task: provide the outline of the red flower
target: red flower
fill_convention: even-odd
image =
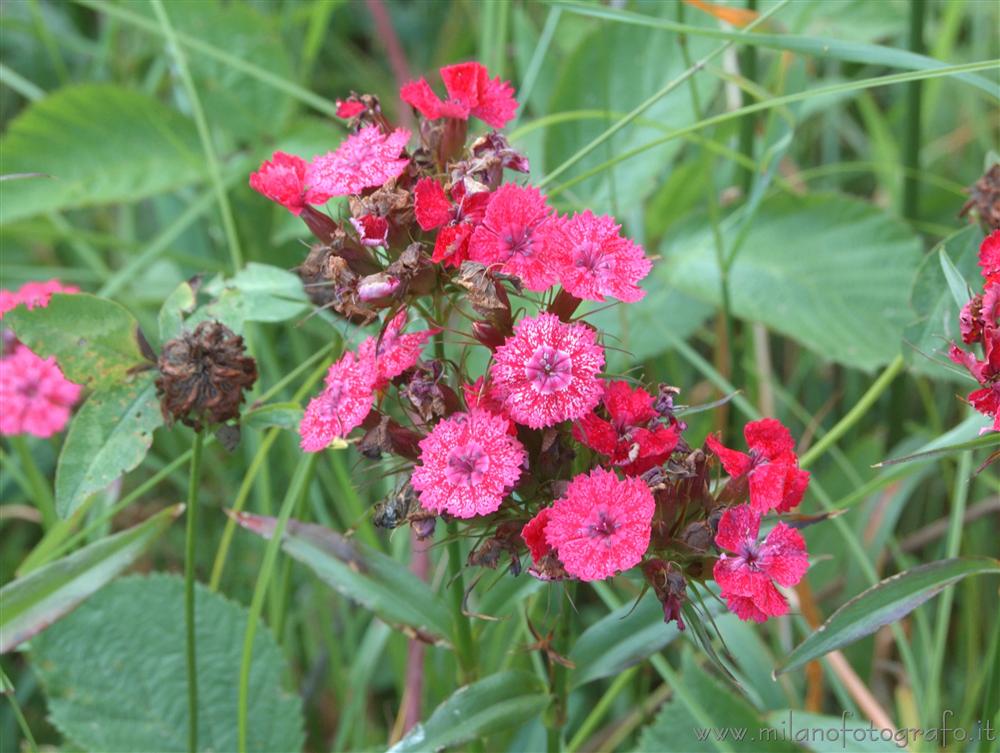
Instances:
[[[322,393],[309,402],[299,427],[300,445],[306,452],[317,452],[326,448],[336,439],[345,437],[365,420],[372,407],[376,378],[375,363],[367,353],[360,358],[348,350],[330,367],[325,380],[326,387]]]
[[[979,251],[979,264],[983,276],[986,280],[986,286],[995,283],[1000,283],[1000,227],[994,231],[982,241]]]
[[[788,610],[788,603],[773,584],[791,587],[800,581],[809,567],[805,543],[799,531],[779,522],[769,533],[763,543],[758,542],[761,514],[748,504],[726,509],[720,520],[715,541],[718,546],[730,554],[723,553],[714,566],[714,577],[721,589],[720,594],[730,608],[740,619],[764,622],[768,617],[784,615]]]
[[[377,187],[399,176],[410,162],[408,158],[400,156],[410,138],[410,132],[404,129],[397,129],[389,134],[384,134],[377,126],[369,125],[347,138],[337,150],[315,158],[306,170],[305,181],[313,191],[318,191],[328,197],[357,194],[370,187]]]
[[[633,389],[624,380],[608,383],[604,393],[603,403],[608,416],[607,420],[592,412],[583,417],[573,428],[574,437],[592,449],[609,457],[612,465],[620,466],[627,475],[638,475],[665,462],[676,447],[681,434],[676,425],[664,425],[660,416],[654,408],[652,395],[640,388]]]
[[[461,183],[455,185],[451,190],[452,199],[449,199],[440,183],[432,178],[423,178],[417,182],[414,191],[416,220],[424,231],[441,228],[437,236],[431,261],[457,267],[468,257],[468,241],[475,227],[483,220],[491,194],[486,191],[467,193]]]
[[[594,408],[603,393],[603,387],[597,375],[604,364],[603,349],[597,344],[594,330],[583,324],[565,324],[552,314],[543,313],[533,317],[522,318],[515,327],[513,335],[495,351],[491,372],[493,385],[507,412],[516,422],[538,428],[580,418]]]
[[[338,99],[336,102],[336,116],[343,119],[350,119],[355,117],[367,109],[364,103],[355,99],[342,100]]]
[[[648,547],[655,505],[652,493],[644,482],[636,478],[618,479],[614,472],[598,468],[587,474],[581,474],[571,481],[564,496],[553,503],[544,532],[547,543],[556,550],[568,573],[584,581],[601,580],[639,564]]]
[[[352,217],[350,220],[352,225],[358,234],[361,244],[365,246],[383,246],[386,244],[389,226],[385,218],[372,215],[364,215],[358,218]]]
[[[405,84],[400,91],[401,98],[416,109],[425,117],[432,120],[444,117],[466,120],[471,116],[477,117],[495,129],[502,129],[514,115],[518,105],[513,96],[513,89],[508,82],[503,82],[498,78],[491,80],[486,67],[474,61],[444,67],[439,70],[448,94],[448,100],[441,101],[424,78]]]
[[[719,458],[726,472],[734,478],[749,474],[750,503],[756,511],[762,514],[772,509],[787,512],[801,502],[810,477],[808,472],[799,468],[794,449],[794,442],[787,428],[771,417],[746,424],[744,435],[750,450],[748,454],[726,448],[711,434],[706,440],[706,444]]]
[[[430,434],[420,442],[420,464],[414,469],[411,479],[412,487],[417,490],[421,506],[432,512],[446,512],[456,517],[465,518],[489,514],[496,511],[520,477],[526,454],[519,441],[508,434],[505,419],[482,410],[473,410],[467,413],[458,413],[438,423]]]
[[[499,265],[501,272],[518,277],[528,290],[540,292],[551,286],[556,280],[565,239],[562,229],[562,221],[555,215],[538,189],[509,183],[503,185],[493,193],[482,223],[477,226],[469,243],[469,258],[488,265]]]
[[[29,434],[41,438],[48,438],[64,429],[70,418],[71,409],[80,397],[82,387],[65,379],[54,358],[41,358],[24,345],[18,343],[13,352],[0,359],[0,434],[7,435]]]
[[[645,256],[642,248],[630,240],[619,236],[620,226],[609,216],[594,216],[589,210],[581,214],[576,214],[562,225],[566,240],[558,279],[565,289],[577,298],[595,301],[604,301],[607,295],[626,302],[639,301],[646,293],[636,284],[651,271],[651,263]]]
[[[326,203],[333,194],[307,187],[307,177],[308,165],[302,158],[276,150],[269,161],[265,161],[257,171],[251,174],[249,181],[252,188],[271,200],[282,205],[298,217],[308,204],[316,205]]]
[[[957,364],[965,367],[981,387],[967,395],[968,402],[979,412],[994,419],[992,426],[992,431],[1000,431],[1000,283],[989,284],[980,299],[974,322],[974,329],[970,328],[970,333],[975,335],[969,342],[981,341],[985,358],[981,361],[971,352],[965,351],[952,344],[949,350],[949,358]],[[967,329],[963,320],[963,335]]]
[[[552,548],[546,539],[545,530],[551,515],[552,507],[547,507],[542,509],[530,521],[523,526],[521,533],[522,538],[528,547],[533,563],[538,564],[547,555],[552,552]]]

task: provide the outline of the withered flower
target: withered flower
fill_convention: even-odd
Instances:
[[[243,338],[218,321],[206,321],[198,324],[195,329],[165,343],[158,361],[159,375],[155,382],[164,418],[170,424],[176,419],[200,432],[206,424],[220,424],[239,417],[245,391],[250,389],[257,380],[256,360],[246,354]]]
[[[994,163],[974,185],[969,189],[970,197],[960,211],[959,216],[964,216],[973,210],[980,222],[992,229],[1000,229],[1000,163]]]

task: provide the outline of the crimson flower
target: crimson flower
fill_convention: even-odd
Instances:
[[[415,333],[401,334],[408,320],[407,309],[401,309],[388,324],[379,338],[369,337],[359,345],[359,358],[371,359],[374,364],[376,377],[375,382],[375,389],[383,389],[390,381],[415,365],[419,359],[424,345],[438,330],[423,330]]]
[[[545,537],[545,530],[551,516],[552,507],[544,507],[529,521],[524,525],[521,531],[521,535],[528,548],[534,563],[539,564],[544,557],[554,550]]]
[[[475,116],[494,128],[501,130],[514,115],[518,105],[513,96],[513,89],[508,82],[501,82],[499,77],[491,80],[485,66],[474,61],[444,67],[439,70],[449,98],[441,101],[424,78],[405,84],[400,90],[400,97],[427,118],[433,120],[444,117],[462,120]]]
[[[265,161],[257,171],[251,174],[249,181],[252,188],[271,200],[283,206],[298,217],[308,204],[318,205],[326,202],[334,195],[306,186],[308,164],[300,157],[280,151],[274,151],[271,160]]]
[[[579,418],[591,411],[601,398],[603,387],[597,376],[604,363],[603,349],[597,344],[595,331],[582,323],[566,324],[553,314],[543,313],[533,317],[522,318],[515,326],[513,334],[496,350],[491,370],[492,384],[508,415],[516,422],[536,429]]]
[[[337,150],[315,158],[306,171],[305,182],[311,189],[328,197],[358,194],[367,188],[377,187],[398,177],[405,169],[409,162],[409,158],[400,156],[410,138],[410,132],[400,127],[387,135],[374,125],[369,125],[347,138]]]
[[[487,191],[468,193],[461,181],[451,188],[450,200],[439,181],[428,177],[418,181],[414,189],[414,199],[416,219],[421,228],[426,231],[439,228],[432,257],[432,262],[457,267],[468,257],[469,239],[474,229],[484,218],[491,194]]]
[[[979,255],[979,265],[987,286],[996,283],[1000,283],[1000,227],[983,240],[980,246]]]
[[[748,504],[726,509],[720,520],[715,542],[724,552],[714,566],[713,574],[721,589],[720,594],[732,611],[742,620],[766,621],[768,617],[784,615],[788,610],[787,601],[775,587],[775,583],[787,587],[796,585],[805,574],[809,566],[804,539],[798,531],[779,521],[762,543],[758,541],[762,514]]]
[[[479,515],[486,515],[496,511],[520,477],[526,454],[521,443],[507,432],[507,423],[503,418],[482,410],[474,409],[467,413],[458,413],[438,423],[429,435],[420,441],[420,465],[414,468],[411,480],[413,488],[417,490],[421,506],[432,512],[446,512],[458,518],[469,518]]]
[[[604,301],[607,295],[626,302],[635,302],[644,297],[645,292],[636,284],[648,274],[652,266],[640,246],[619,234],[620,226],[610,216],[595,216],[588,210],[565,221],[562,228],[565,238],[559,280],[565,289],[577,298],[595,301]]]
[[[726,448],[711,434],[705,441],[710,450],[719,457],[726,472],[733,478],[749,476],[750,503],[757,512],[763,514],[772,509],[785,513],[800,503],[809,482],[810,474],[799,468],[792,435],[777,419],[767,418],[746,424],[743,434],[749,447],[749,454]]]
[[[351,217],[350,221],[358,235],[359,240],[363,246],[384,246],[387,241],[389,226],[386,218],[368,214],[358,217]]]
[[[638,475],[665,462],[676,447],[681,433],[675,425],[664,425],[653,404],[653,396],[641,388],[633,388],[625,381],[613,381],[606,386],[603,401],[608,418],[603,418],[595,411],[584,416],[573,426],[573,434],[576,439],[596,451],[609,457],[611,464],[620,467],[628,475]]]
[[[586,474],[581,474],[570,482],[564,496],[554,502],[544,528],[546,542],[555,549],[567,572],[583,581],[601,580],[639,564],[649,545],[655,504],[650,488],[640,479],[632,477],[620,480],[613,471],[597,468]]]

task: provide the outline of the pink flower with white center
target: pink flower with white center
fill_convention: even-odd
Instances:
[[[507,432],[507,423],[503,418],[475,408],[467,413],[458,413],[438,423],[430,434],[420,442],[420,464],[414,469],[411,479],[412,487],[417,490],[420,503],[425,509],[437,513],[446,512],[458,518],[469,518],[495,512],[520,478],[526,454],[521,443]]]
[[[300,445],[306,452],[318,452],[329,446],[334,440],[344,438],[366,418],[372,407],[376,381],[375,364],[371,357],[363,354],[360,358],[348,350],[330,367],[325,380],[326,387],[322,393],[311,400],[300,423]]]
[[[763,542],[759,542],[761,515],[748,504],[726,509],[720,520],[715,542],[724,552],[714,566],[714,577],[721,589],[720,594],[731,610],[742,620],[766,621],[768,617],[784,615],[788,610],[787,602],[774,583],[787,587],[795,586],[808,571],[809,563],[804,539],[799,532],[783,523],[779,523],[772,529]]]
[[[809,472],[798,468],[798,460],[794,450],[795,443],[789,431],[777,419],[767,418],[748,423],[743,430],[749,449],[749,454],[725,448],[713,434],[706,438],[706,445],[720,460],[727,473],[735,478],[748,474],[749,482],[750,503],[761,515],[775,508],[779,513],[789,511],[801,502],[810,479]]]
[[[604,301],[607,295],[626,302],[637,302],[646,294],[636,283],[648,275],[652,266],[640,246],[619,234],[620,226],[609,216],[595,216],[588,210],[565,221],[562,228],[567,242],[562,248],[563,257],[558,280],[568,292],[581,300]]]
[[[508,82],[502,82],[499,77],[491,80],[485,66],[476,62],[467,62],[444,67],[439,70],[449,98],[441,101],[424,78],[405,84],[400,90],[400,97],[427,118],[433,120],[444,117],[465,120],[473,115],[496,129],[502,129],[515,114],[518,104],[513,97],[513,89]]]
[[[539,190],[533,187],[523,187],[508,183],[501,186],[493,193],[482,223],[477,226],[469,242],[469,258],[480,263],[499,266],[499,272],[519,277],[526,289],[537,292],[546,290],[556,281],[563,247],[566,242],[562,229],[563,222],[554,213]]]
[[[424,344],[439,330],[425,330],[413,333],[401,334],[408,320],[407,309],[401,309],[386,326],[380,337],[369,337],[359,345],[359,357],[373,361],[376,372],[375,389],[383,389],[394,378],[414,366],[420,358]]]
[[[514,333],[496,350],[491,371],[491,381],[509,416],[516,422],[535,429],[582,417],[594,408],[603,395],[604,386],[597,376],[604,364],[604,350],[597,344],[595,331],[582,323],[566,324],[553,314],[543,313],[533,317],[526,317],[515,324]]]
[[[631,477],[620,480],[613,471],[597,468],[586,474],[581,474],[571,481],[564,496],[554,502],[544,529],[546,542],[555,549],[567,572],[583,581],[601,580],[638,565],[649,546],[655,504],[652,492],[642,480]]]
[[[0,434],[7,435],[29,434],[41,438],[48,438],[64,429],[69,420],[72,407],[80,397],[82,388],[64,377],[54,358],[41,358],[24,345],[18,344],[12,353],[0,359]]]
[[[386,135],[376,126],[370,125],[349,136],[337,150],[315,158],[306,170],[305,181],[313,191],[321,192],[329,197],[358,194],[367,188],[378,187],[402,174],[409,162],[409,158],[400,156],[410,138],[410,132],[400,128]]]
[[[257,171],[251,174],[249,184],[254,190],[289,210],[292,214],[299,216],[308,204],[318,205],[326,202],[331,198],[332,194],[308,187],[306,180],[308,165],[302,158],[276,150],[269,161],[265,161]]]

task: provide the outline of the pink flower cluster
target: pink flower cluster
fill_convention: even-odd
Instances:
[[[982,293],[976,295],[965,304],[960,314],[960,327],[963,342],[968,345],[980,345],[984,357],[980,360],[974,352],[962,349],[953,343],[949,350],[949,356],[953,362],[966,368],[980,386],[966,397],[969,403],[978,411],[993,419],[991,431],[1000,431],[1000,229],[996,229],[984,239],[979,249],[979,264],[984,281]]]
[[[672,386],[654,390],[608,375],[602,333],[576,312],[583,301],[637,302],[652,265],[641,246],[623,235],[615,219],[586,211],[562,216],[538,188],[511,180],[510,173],[528,173],[528,160],[494,130],[469,138],[470,117],[498,129],[508,124],[518,108],[510,84],[494,78],[477,62],[443,67],[444,99],[423,79],[402,86],[399,97],[421,116],[418,143],[386,120],[376,96],[353,94],[337,103],[352,132],[338,149],[311,161],[277,152],[249,179],[256,190],[301,216],[318,241],[298,270],[314,302],[357,324],[383,322],[379,330],[330,366],[323,390],[309,402],[299,428],[303,450],[316,453],[339,441],[356,441],[360,452],[373,460],[392,455],[406,463],[404,488],[417,502],[402,514],[421,535],[429,535],[436,515],[459,519],[478,540],[469,562],[494,568],[504,552],[516,574],[527,552],[529,574],[544,580],[600,580],[639,566],[671,618],[683,627],[684,583],[713,574],[728,605],[744,620],[782,614],[788,606],[776,587],[796,584],[808,565],[802,536],[781,522],[759,543],[762,516],[792,510],[803,497],[810,475],[799,468],[790,433],[772,418],[746,426],[747,453],[727,449],[711,436],[704,451],[686,443]],[[347,196],[348,218],[334,218],[314,208],[333,196]],[[488,348],[488,363],[479,373],[469,373],[473,348]],[[419,313],[426,327],[404,335],[409,315]],[[716,457],[731,478],[725,484],[711,476]]]
[[[3,334],[3,354],[0,358],[0,434],[7,435],[29,434],[41,438],[50,437],[64,429],[70,418],[72,408],[79,399],[82,388],[64,377],[54,358],[42,358],[5,330]],[[29,282],[16,291],[0,290],[0,317],[22,304],[30,309],[47,306],[53,293],[77,293],[77,288],[63,285],[54,279],[43,282]]]

